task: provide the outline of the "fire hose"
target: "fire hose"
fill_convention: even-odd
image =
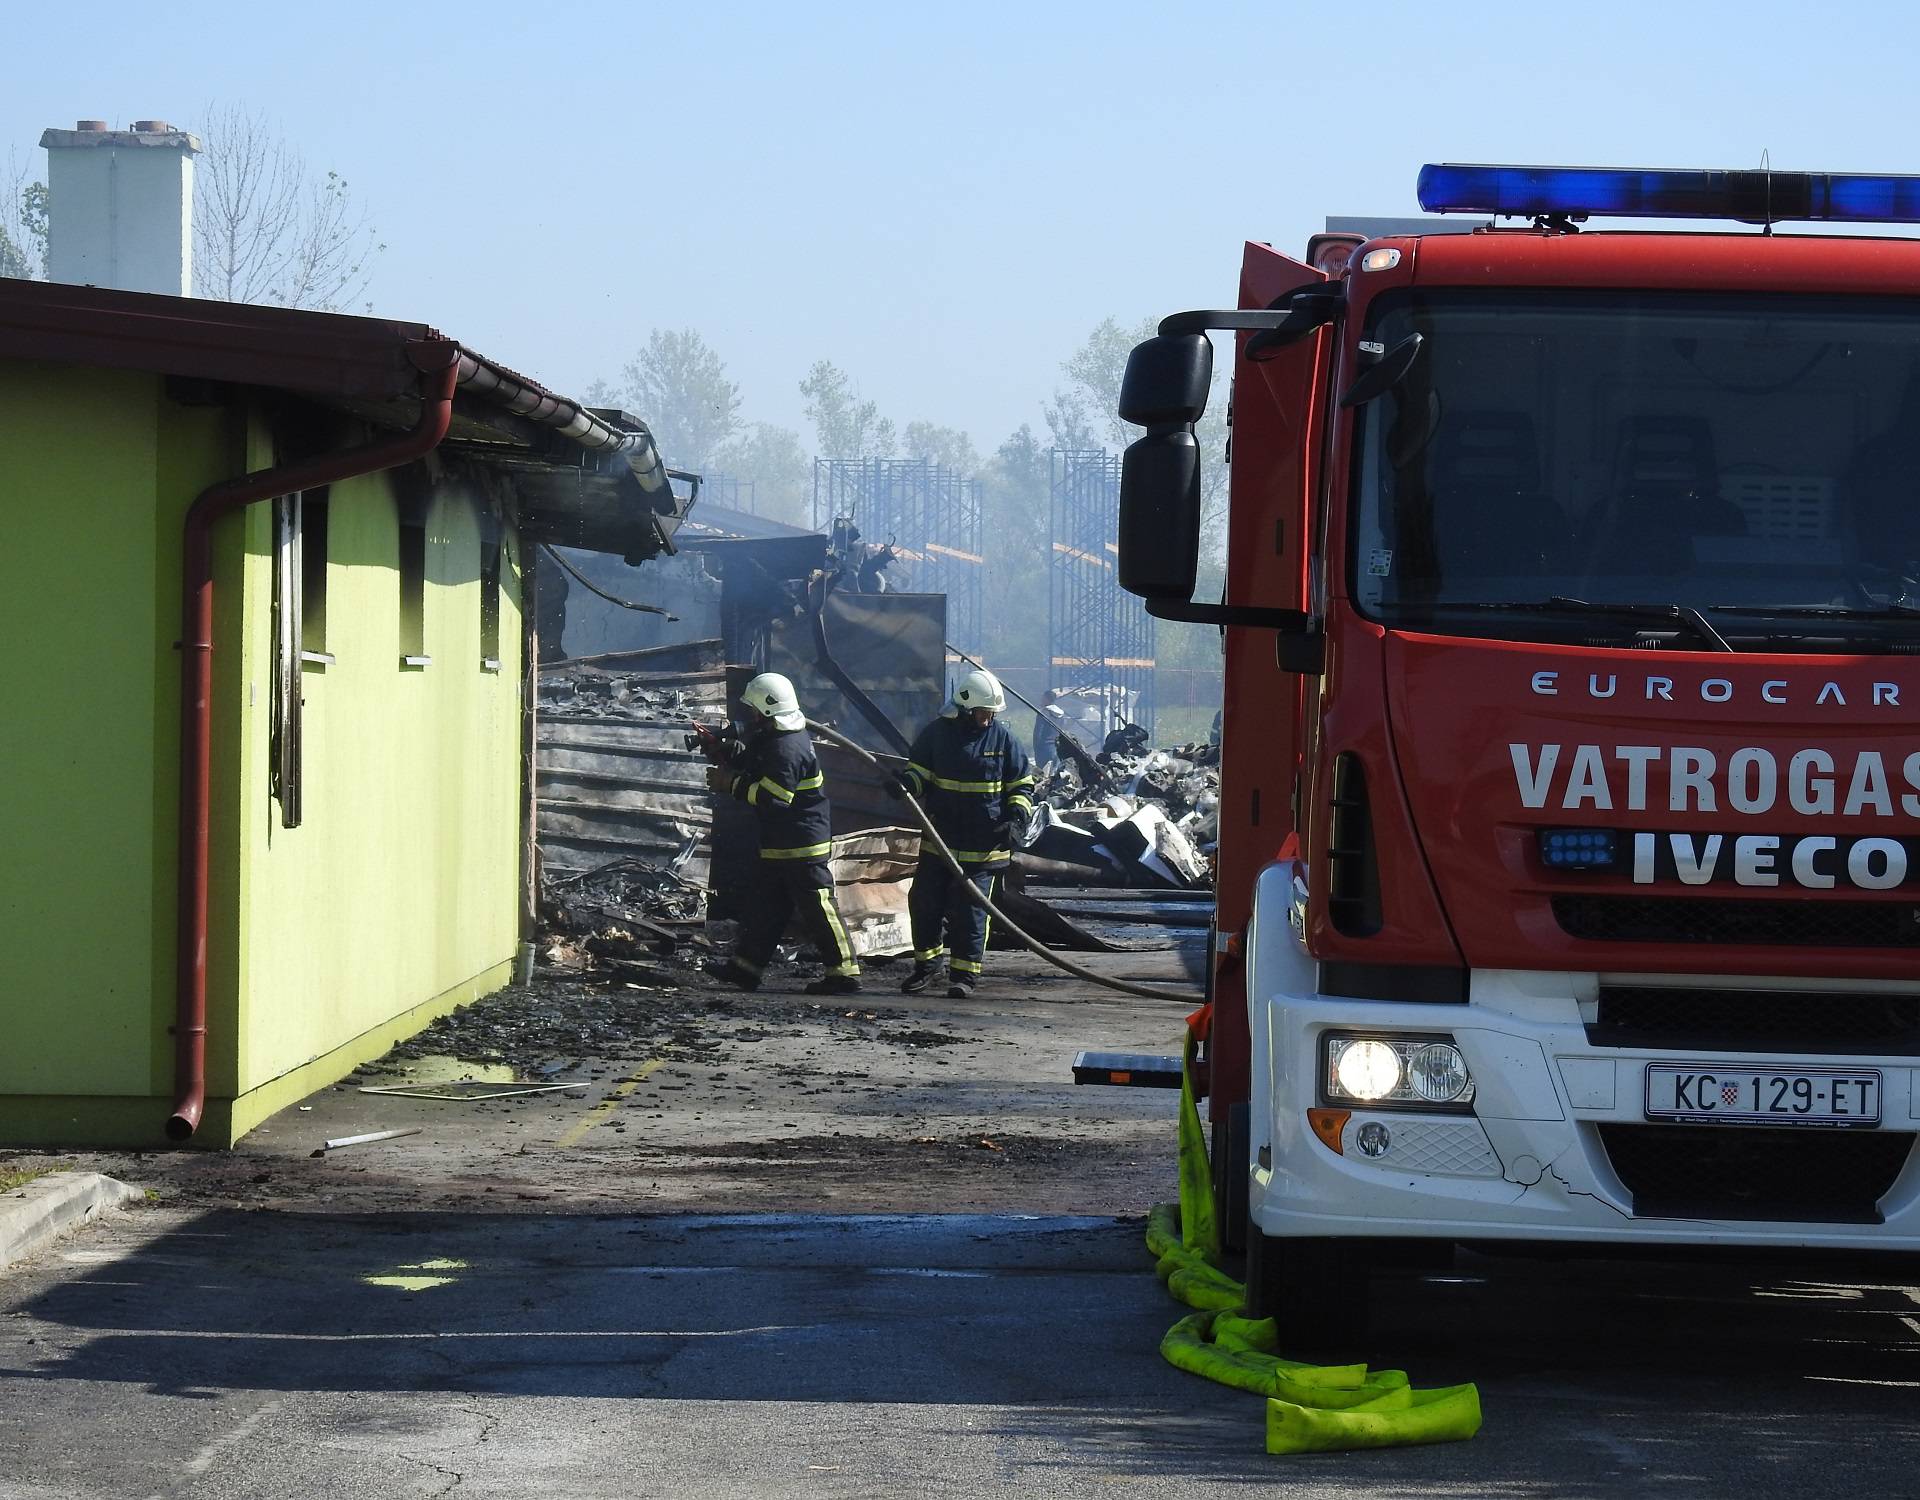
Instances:
[[[1058,954],[1025,932],[979,889],[938,832],[921,803],[902,787],[900,793],[922,830],[950,869],[956,874],[969,899],[1005,927],[1031,952],[1068,974],[1107,989],[1151,999],[1172,1001],[1191,1008],[1205,997],[1194,992],[1139,984],[1102,975]],[[829,742],[860,757],[885,776],[886,767],[864,747],[829,726],[808,719],[808,728]]]

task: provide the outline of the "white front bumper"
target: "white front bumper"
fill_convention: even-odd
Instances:
[[[1726,1062],[1767,1058],[1753,1051],[1656,1053],[1594,1046],[1581,1020],[1581,1000],[1597,994],[1599,975],[1555,972],[1476,971],[1467,1005],[1387,1002],[1319,995],[1317,971],[1286,920],[1292,882],[1277,869],[1263,875],[1248,949],[1249,1018],[1252,1035],[1249,1213],[1264,1233],[1276,1237],[1377,1237],[1920,1250],[1920,1152],[1914,1153],[1878,1204],[1878,1224],[1640,1216],[1601,1139],[1602,1124],[1644,1125],[1644,1069],[1651,1060]],[[1466,1057],[1476,1088],[1471,1115],[1354,1109],[1342,1133],[1344,1152],[1337,1154],[1311,1132],[1306,1111],[1319,1104],[1324,1033],[1349,1030],[1450,1036]],[[1911,1058],[1821,1056],[1794,1061],[1879,1068],[1884,1079],[1880,1131],[1920,1132],[1920,1084]],[[1387,1125],[1393,1145],[1372,1159],[1356,1150],[1356,1132],[1371,1119]],[[1712,1132],[1742,1127],[1702,1125],[1681,1128]]]

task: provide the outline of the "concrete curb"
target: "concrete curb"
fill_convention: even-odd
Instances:
[[[0,1195],[0,1272],[41,1249],[65,1233],[126,1204],[144,1198],[142,1190],[97,1173],[54,1172]]]

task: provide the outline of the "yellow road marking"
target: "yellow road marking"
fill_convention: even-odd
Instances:
[[[561,1137],[558,1144],[561,1149],[568,1149],[576,1145],[588,1131],[605,1121],[626,1097],[636,1089],[645,1078],[664,1064],[664,1059],[657,1058],[648,1061],[618,1085],[577,1124]]]

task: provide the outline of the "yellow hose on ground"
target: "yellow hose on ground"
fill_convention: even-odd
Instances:
[[[1329,1366],[1304,1364],[1279,1355],[1280,1333],[1273,1320],[1243,1316],[1244,1287],[1215,1265],[1219,1250],[1205,1146],[1191,1081],[1197,1039],[1190,1029],[1185,1050],[1179,1122],[1181,1202],[1157,1206],[1149,1215],[1146,1242],[1172,1295],[1198,1311],[1176,1323],[1161,1342],[1161,1355],[1177,1368],[1266,1397],[1266,1446],[1268,1453],[1289,1454],[1455,1441],[1473,1437],[1482,1423],[1477,1388],[1470,1384],[1416,1391],[1402,1370],[1371,1370],[1364,1364]]]
[[[1089,982],[1113,990],[1152,999],[1169,1000],[1191,1007],[1205,998],[1196,991],[1178,991],[1120,980],[1099,974],[1057,954],[1024,931],[975,886],[916,798],[902,789],[901,794],[925,834],[951,869],[960,877],[961,887],[975,905],[982,907],[1033,952],[1059,969]],[[830,727],[808,719],[808,728],[836,745],[855,754],[886,775],[886,767],[864,747]]]
[[[1245,1287],[1218,1268],[1219,1242],[1205,1141],[1193,1093],[1192,1070],[1198,1039],[1189,1028],[1185,1049],[1179,1119],[1179,1204],[1158,1205],[1149,1215],[1146,1239],[1159,1275],[1177,1299],[1199,1310],[1175,1324],[1161,1342],[1161,1355],[1176,1367],[1267,1398],[1266,1450],[1279,1455],[1464,1440],[1477,1434],[1482,1420],[1477,1389],[1473,1384],[1415,1391],[1403,1371],[1371,1371],[1366,1365],[1318,1366],[1282,1358],[1275,1320],[1244,1317]],[[922,829],[975,904],[984,908],[1034,953],[1063,971],[1110,990],[1191,1005],[1202,996],[1105,977],[1053,952],[1024,931],[975,887],[917,799],[901,793]],[[808,728],[884,772],[886,768],[870,752],[836,730],[810,720]]]

